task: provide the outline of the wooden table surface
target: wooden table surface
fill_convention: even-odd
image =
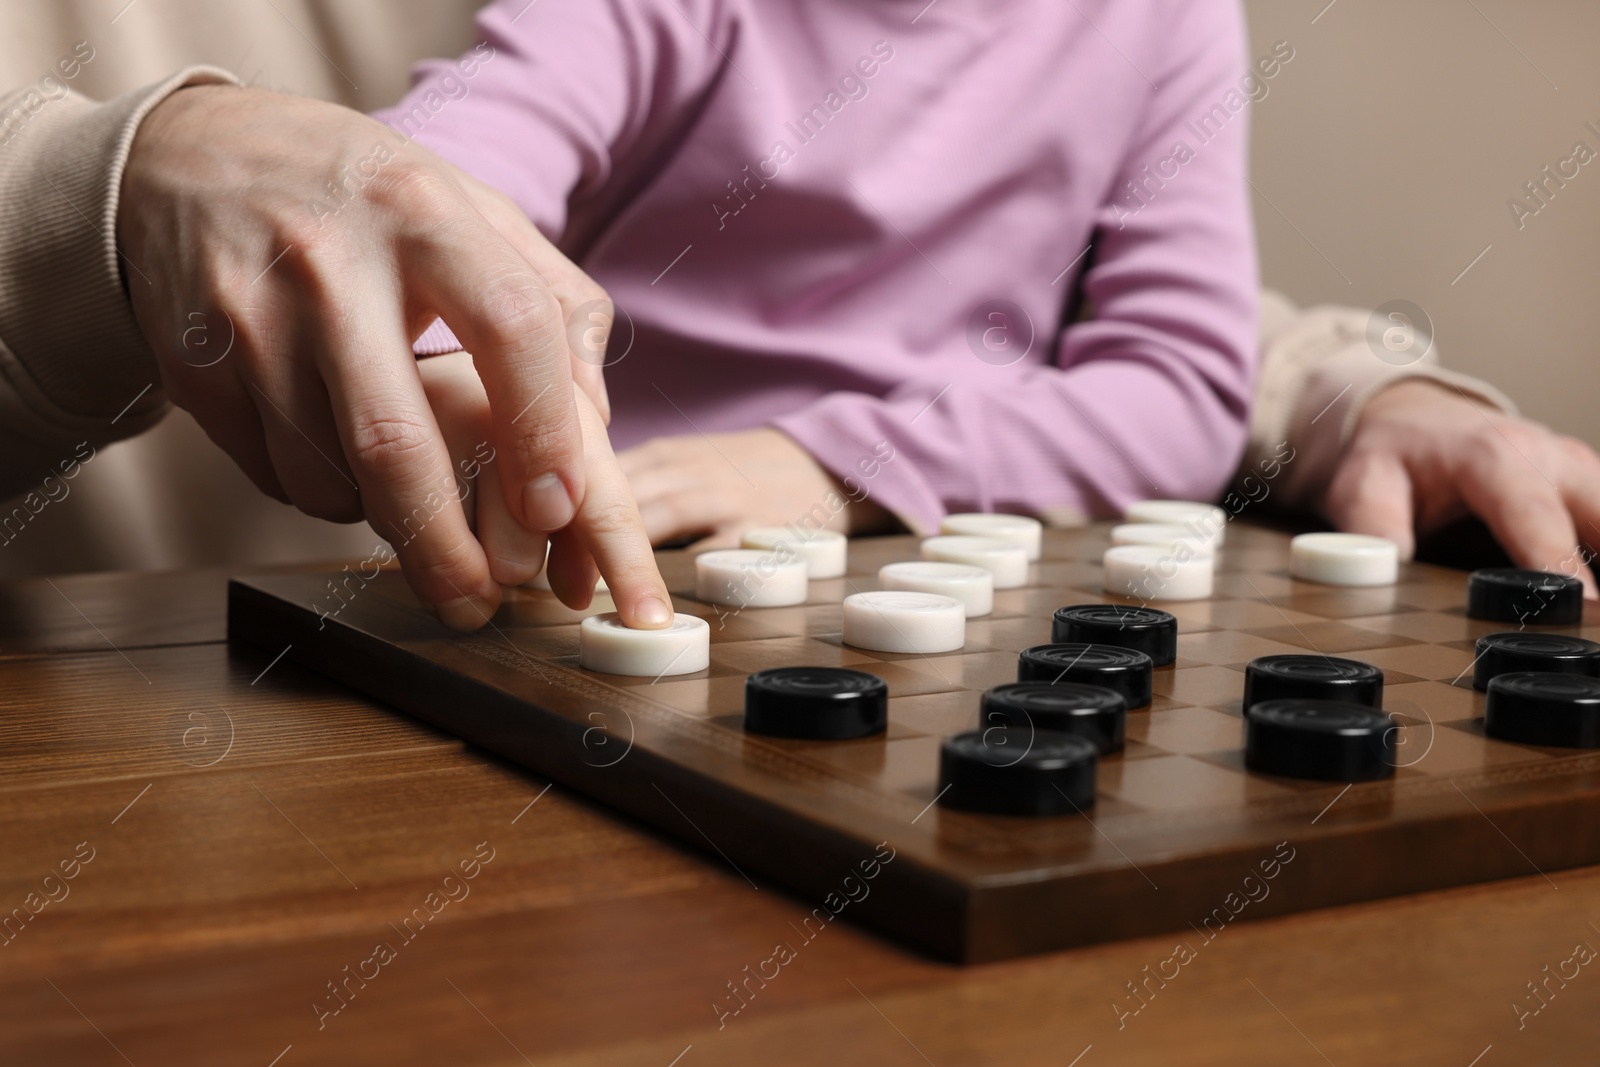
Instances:
[[[695,853],[266,653],[225,644],[222,573],[45,578],[0,586],[0,1064],[510,1064],[564,1065],[849,1064],[1451,1064],[1600,1064],[1600,967],[1583,964],[1600,945],[1600,867],[1229,926],[1212,942],[1181,934],[967,969],[932,963],[843,924],[826,928],[766,985],[747,980],[744,1009],[719,1021],[715,1007],[782,942],[801,943],[792,926],[814,905],[766,884],[753,887],[714,854]],[[1180,967],[1168,961],[1183,940],[1194,957]],[[1484,847],[1515,847],[1486,832]]]

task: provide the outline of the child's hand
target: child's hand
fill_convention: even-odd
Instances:
[[[1518,565],[1577,575],[1584,583],[1587,597],[1596,596],[1595,581],[1586,563],[1592,556],[1579,543],[1600,547],[1600,457],[1584,442],[1557,435],[1539,424],[1479,407],[1451,387],[1412,379],[1390,386],[1369,401],[1324,498],[1324,512],[1340,529],[1379,535],[1398,542],[1406,556],[1414,550],[1413,527],[1425,534],[1470,512],[1480,516]]]
[[[589,604],[597,575],[603,573],[624,624],[638,628],[661,628],[672,621],[670,601],[626,480],[611,449],[602,418],[587,393],[579,391],[576,400],[587,491],[572,524],[548,536],[551,588],[568,605],[579,609]],[[426,394],[448,447],[461,484],[471,487],[465,507],[495,580],[503,585],[521,585],[537,575],[545,562],[546,534],[529,531],[511,515],[498,478],[499,459],[491,443],[492,421],[484,385],[466,352],[420,360],[418,366]],[[497,604],[479,604],[477,626],[485,623]]]
[[[889,515],[866,499],[853,503],[843,486],[790,437],[772,428],[738,432],[658,438],[624,452],[618,458],[637,500],[650,541],[656,544],[703,536],[696,548],[737,546],[740,532],[747,528],[799,522],[819,507],[829,517],[828,528],[848,533],[861,533],[888,526]]]

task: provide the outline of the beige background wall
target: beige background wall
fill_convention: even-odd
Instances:
[[[1428,311],[1446,364],[1492,380],[1510,392],[1528,414],[1600,446],[1600,158],[1586,166],[1520,232],[1506,202],[1543,169],[1569,157],[1578,139],[1600,154],[1600,136],[1584,127],[1589,120],[1600,126],[1600,5],[1588,0],[1338,0],[1324,11],[1327,0],[1247,0],[1253,55],[1265,54],[1277,40],[1289,40],[1297,53],[1255,109],[1254,181],[1264,280],[1302,302],[1339,302],[1371,307],[1400,297]],[[1457,276],[1488,246],[1490,250],[1457,282]]]

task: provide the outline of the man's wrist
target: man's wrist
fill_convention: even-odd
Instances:
[[[166,406],[151,355],[132,313],[120,276],[121,254],[105,226],[85,222],[115,217],[128,149],[141,122],[159,102],[185,84],[228,81],[231,76],[212,68],[192,68],[158,84],[100,104],[73,94],[51,105],[9,144],[0,168],[0,194],[9,207],[0,223],[0,248],[7,258],[7,282],[0,286],[0,317],[6,321],[4,372],[6,388],[0,391],[0,414],[12,431],[33,440],[101,443],[143,431],[157,420]]]
[[[1358,419],[1358,426],[1370,416],[1376,417],[1415,409],[1420,406],[1442,404],[1465,404],[1489,417],[1503,415],[1503,409],[1484,398],[1465,392],[1449,381],[1426,375],[1401,378],[1384,386],[1368,399]]]

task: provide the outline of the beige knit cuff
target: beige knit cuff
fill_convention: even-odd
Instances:
[[[236,83],[236,78],[217,68],[193,66],[158,84],[100,104],[76,94],[39,101],[30,89],[0,99],[0,115],[11,115],[0,149],[0,227],[0,416],[14,433],[43,442],[107,441],[135,434],[157,421],[165,407],[157,366],[135,320],[123,283],[115,237],[120,183],[134,136],[144,116],[174,91],[191,85]],[[148,284],[140,265],[128,263],[125,270],[129,285]]]
[[[1425,361],[1400,367],[1381,362],[1363,342],[1342,349],[1307,370],[1284,437],[1297,458],[1284,469],[1281,504],[1297,510],[1320,511],[1321,498],[1331,480],[1368,401],[1385,388],[1403,380],[1426,379],[1451,388],[1470,398],[1513,414],[1516,406],[1506,395],[1492,385]]]

